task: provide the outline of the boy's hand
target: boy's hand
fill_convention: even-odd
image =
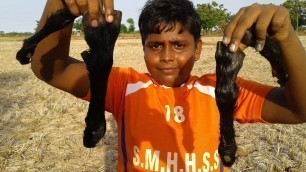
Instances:
[[[83,15],[87,12],[89,13],[89,17],[91,24],[92,27],[97,27],[99,23],[98,21],[100,14],[101,16],[102,11],[104,11],[106,21],[110,23],[112,22],[114,18],[113,13],[114,15],[114,4],[113,0],[64,0],[67,6],[67,7],[73,15],[78,16]]]
[[[266,36],[268,36],[277,42],[281,42],[286,40],[292,30],[292,27],[288,10],[285,7],[272,5],[266,5],[254,4],[247,7],[241,8],[239,12],[235,15],[227,27],[225,31],[223,40],[224,44],[228,45],[229,43],[229,48],[232,52],[236,51],[240,43],[240,42],[244,35],[246,30],[250,28],[254,23],[255,29],[257,39],[255,48],[259,51],[263,49],[265,42]]]

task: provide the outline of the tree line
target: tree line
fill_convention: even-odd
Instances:
[[[223,4],[219,4],[214,1],[210,3],[199,4],[196,6],[196,10],[200,16],[201,20],[201,24],[203,32],[207,33],[216,32],[223,32],[227,24],[231,19],[234,15],[233,15],[225,8]],[[306,30],[306,1],[304,0],[288,0],[281,4],[281,5],[287,8],[290,14],[291,21],[293,26],[295,30],[301,29]]]
[[[202,30],[205,34],[214,33],[223,33],[226,26],[233,16],[224,6],[223,4],[219,4],[213,0],[211,3],[196,4],[196,10],[201,18],[201,22]],[[306,30],[306,0],[286,0],[282,5],[288,9],[293,26],[295,30]],[[127,19],[128,26],[124,24],[121,25],[121,33],[135,33],[135,21],[131,18]],[[82,26],[82,18],[80,17],[75,20],[73,27],[73,31],[76,33],[83,33]],[[18,32],[5,33],[2,31],[0,31],[0,35],[4,35],[8,34],[13,35],[18,35]],[[29,32],[24,33],[29,35]]]
[[[196,4],[196,10],[200,16],[201,20],[202,31],[206,34],[213,33],[223,33],[224,30],[227,24],[231,19],[234,15],[229,12],[224,6],[223,4],[219,4],[213,0],[211,3]],[[289,11],[292,24],[295,30],[302,29],[306,30],[306,0],[287,0],[281,5],[287,8]],[[131,18],[127,19],[128,27],[124,24],[121,25],[121,33],[134,33],[135,31],[134,20]],[[74,28],[76,31],[81,32],[82,30],[81,19],[76,21]]]
[[[134,33],[135,31],[134,20],[132,18],[128,18],[127,21],[127,22],[129,25],[130,26],[126,26],[126,25],[122,23],[121,26],[121,33]],[[74,23],[73,27],[73,31],[76,32],[81,33],[79,32],[83,32],[82,22],[82,18],[80,17],[81,18],[77,18]]]

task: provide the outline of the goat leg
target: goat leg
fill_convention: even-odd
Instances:
[[[87,66],[89,73],[92,96],[90,101],[88,113],[86,119],[86,127],[83,140],[85,147],[94,147],[97,142],[104,136],[106,128],[106,124],[104,112],[105,110],[105,97],[106,93],[108,76],[112,66],[112,60],[114,45],[120,30],[121,12],[117,11],[115,21],[111,24],[107,24],[101,16],[102,24],[97,28],[91,28],[89,24],[85,21],[89,21],[88,16],[84,17],[83,21],[85,32],[85,39],[90,47],[90,51],[83,51],[82,56]],[[29,38],[25,40],[21,49],[17,52],[16,59],[22,64],[26,64],[30,63],[33,54],[38,43],[43,39],[49,35],[65,27],[73,22],[76,16],[72,15],[67,8],[63,8],[52,15],[46,22],[42,29]]]
[[[242,66],[245,55],[239,48],[237,52],[229,52],[228,47],[222,44],[222,42],[218,42],[215,56],[216,60],[216,73],[217,77],[216,86],[215,92],[217,105],[220,115],[220,141],[218,150],[222,161],[225,166],[231,166],[235,161],[235,155],[237,148],[235,140],[235,133],[233,123],[233,116],[236,104],[239,89],[236,83],[236,79],[239,72]],[[288,76],[283,65],[281,61],[281,55],[280,46],[276,43],[272,41],[269,37],[266,37],[265,48],[259,53],[269,61],[272,68],[272,75],[278,77],[278,82],[280,86],[284,86],[288,79]],[[254,28],[250,28],[252,29],[247,30],[241,42],[248,46],[255,47],[256,42]]]
[[[24,40],[22,48],[17,52],[16,58],[22,65],[30,63],[32,55],[33,55],[36,47],[39,42],[46,37],[51,34],[67,26],[73,22],[76,17],[76,16],[72,15],[67,8],[62,8],[64,9],[59,10],[55,13],[49,18],[48,19],[42,29],[29,38]]]
[[[115,20],[109,25],[101,15],[99,27],[93,29],[88,22],[88,15],[83,16],[83,24],[85,35],[85,39],[90,48],[90,50],[85,51],[81,54],[86,64],[88,71],[90,82],[91,97],[88,111],[87,115],[85,119],[86,125],[84,132],[83,143],[85,147],[90,148],[95,147],[97,143],[100,139],[104,137],[106,129],[105,110],[105,99],[109,74],[111,70],[113,62],[113,52],[116,40],[120,32],[121,16],[122,15],[120,11],[115,11]]]
[[[233,116],[239,89],[236,83],[236,78],[238,73],[242,66],[243,60],[245,55],[242,51],[238,51],[234,53],[230,53],[227,47],[221,42],[217,42],[217,50],[215,55],[216,63],[216,73],[217,77],[215,93],[216,95],[216,100],[220,115],[220,142],[218,150],[220,157],[222,161],[225,166],[230,166],[234,163],[236,158],[235,155],[237,148],[235,140],[235,134],[233,120]]]
[[[282,56],[280,47],[278,43],[274,42],[271,38],[267,37],[266,36],[265,45],[262,50],[262,51],[259,52],[262,56],[268,60],[271,66],[272,70],[272,76],[277,78],[277,82],[282,88],[288,80],[288,75],[286,71],[282,62],[281,57]],[[254,27],[250,28],[252,29],[247,30],[241,42],[246,45],[250,47],[255,47],[256,40]]]

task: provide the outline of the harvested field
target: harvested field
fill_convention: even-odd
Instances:
[[[88,103],[52,87],[37,79],[31,71],[30,65],[21,66],[15,58],[15,54],[22,44],[21,38],[0,38],[0,157],[0,171],[55,171],[100,171],[107,172],[116,171],[117,155],[117,130],[111,114],[107,114],[107,123],[108,127],[106,136],[100,144],[94,149],[83,148],[82,139],[84,124],[84,118],[87,112]],[[299,172],[306,171],[306,124],[300,125],[276,125],[248,124],[242,125],[235,123],[238,146],[238,159],[232,171],[280,171],[290,171]],[[131,66],[139,71],[146,72],[140,39],[126,38],[118,38],[115,54],[114,66],[127,67]],[[245,78],[272,85],[276,85],[275,79],[271,77],[269,64],[252,49],[246,49],[247,57],[240,75]],[[216,41],[222,38],[203,37],[204,44],[201,59],[196,63],[193,74],[198,75],[215,71],[214,53]],[[86,42],[81,39],[73,39],[71,46],[71,55],[80,59],[80,52],[87,48]],[[306,37],[300,38],[306,48]]]

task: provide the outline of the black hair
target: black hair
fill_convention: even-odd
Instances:
[[[187,29],[194,37],[195,43],[199,40],[201,36],[201,21],[199,16],[194,7],[193,3],[188,0],[148,0],[142,10],[139,19],[138,23],[141,35],[142,41],[143,46],[148,34],[157,33],[172,31],[175,27],[176,23],[181,23],[182,27],[180,31],[181,33]]]
[[[237,76],[242,66],[245,55],[239,48],[237,52],[231,52],[228,50],[228,46],[224,45],[220,40],[217,44],[217,49],[215,54],[216,64],[216,76],[217,76],[215,93],[216,101],[220,115],[220,141],[218,149],[223,165],[229,167],[233,165],[236,159],[236,155],[237,147],[235,139],[235,133],[233,121],[234,119],[233,117],[239,92],[239,87],[236,82]],[[272,72],[273,76],[276,76],[281,87],[285,86],[285,85],[289,78],[284,66],[281,60],[281,52],[280,45],[272,40],[272,39],[266,36],[266,40],[264,48],[259,53],[269,61],[272,68]],[[255,26],[253,25],[250,29],[246,31],[244,36],[241,42],[249,47],[255,47],[256,43],[256,39]]]

